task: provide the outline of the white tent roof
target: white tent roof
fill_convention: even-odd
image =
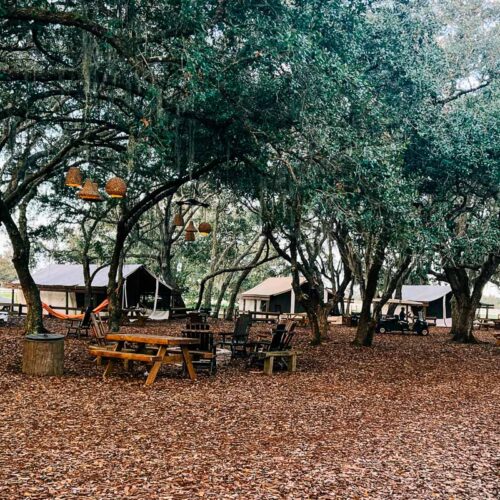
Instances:
[[[446,295],[451,292],[451,287],[448,285],[403,285],[402,290],[402,300],[410,300],[424,302],[431,302],[438,299],[442,299]]]
[[[268,298],[272,296],[281,294],[292,290],[292,277],[271,277],[273,278],[268,278],[253,288],[242,293],[241,297],[245,298],[254,297],[263,297]],[[301,278],[300,282],[301,284],[305,282],[305,278]]]
[[[85,282],[83,272],[83,266],[79,264],[53,264],[32,274],[35,283],[40,286],[69,287],[85,287]],[[98,271],[92,282],[92,287],[106,287],[108,283],[108,279],[109,265]],[[123,277],[126,278],[138,270],[139,268],[144,267],[142,264],[125,264],[123,267]],[[92,274],[99,265],[90,265],[90,271]],[[18,280],[11,282],[14,284],[19,284]]]
[[[426,303],[425,302],[417,301],[406,299],[398,300],[400,299],[389,299],[386,304],[410,305],[408,306],[422,306]],[[380,298],[376,298],[372,300],[374,301],[372,302],[380,302]]]

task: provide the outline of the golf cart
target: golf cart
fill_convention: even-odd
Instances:
[[[3,326],[7,324],[9,319],[9,310],[7,307],[4,307],[0,308],[0,326]]]
[[[386,333],[390,332],[409,333],[414,333],[418,335],[427,336],[429,333],[429,325],[425,320],[422,312],[424,304],[420,302],[412,301],[405,301],[396,299],[392,299],[387,302],[400,305],[406,309],[405,314],[405,319],[401,319],[397,314],[391,316],[387,315],[382,315],[378,321],[375,329],[376,333]],[[418,310],[418,316],[411,321],[409,315],[409,307],[412,306],[422,310]]]

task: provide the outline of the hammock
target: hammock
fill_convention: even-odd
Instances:
[[[61,313],[56,311],[48,305],[42,302],[42,307],[51,315],[59,319],[64,320],[74,320],[83,319],[85,313],[77,314],[67,314]],[[110,301],[106,298],[103,302],[93,309],[92,313],[98,313],[107,307]]]

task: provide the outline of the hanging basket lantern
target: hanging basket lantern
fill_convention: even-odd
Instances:
[[[66,186],[70,187],[81,188],[82,186],[82,175],[79,167],[70,167],[66,175],[65,184]]]
[[[184,225],[184,221],[181,210],[179,207],[179,212],[174,215],[173,222],[172,222],[174,226],[179,227],[183,227]]]
[[[97,183],[92,182],[90,179],[87,179],[84,184],[82,189],[78,193],[78,197],[83,200],[87,201],[98,202],[103,201],[98,189]]]
[[[192,220],[188,222],[188,224],[185,231],[185,241],[195,241],[195,235],[196,229]]]
[[[118,177],[113,177],[106,183],[105,190],[108,195],[113,198],[121,198],[125,197],[127,189],[126,183],[122,178]]]
[[[201,222],[199,225],[198,230],[201,236],[207,236],[211,233],[212,229],[210,223],[206,222]]]

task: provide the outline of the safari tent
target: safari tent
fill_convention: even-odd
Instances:
[[[402,299],[404,300],[421,302],[425,304],[425,313],[427,317],[436,317],[438,325],[445,326],[451,326],[451,302],[452,294],[450,285],[403,285],[402,290]]]
[[[240,294],[239,301],[239,308],[240,312],[249,311],[289,313],[300,313],[305,312],[301,305],[295,301],[295,294],[292,287],[292,277],[272,277],[265,280],[256,286]],[[307,288],[307,282],[305,278],[301,278],[301,287]],[[327,292],[330,297],[332,292]]]
[[[40,291],[42,302],[48,304],[54,308],[70,311],[84,308],[85,298],[85,284],[82,266],[77,264],[54,264],[33,273],[33,278]],[[143,265],[139,264],[125,264],[123,268],[123,285],[120,292],[122,307],[133,307],[139,304],[153,309],[156,296],[157,298],[157,310],[168,310],[173,307],[184,307],[184,303],[178,291],[158,278]],[[92,294],[93,300],[96,305],[102,302],[106,297],[109,267],[107,266],[97,272],[92,282]],[[19,282],[14,280],[10,285],[13,290],[13,302],[20,304],[26,304]],[[91,264],[91,274],[99,267]]]

